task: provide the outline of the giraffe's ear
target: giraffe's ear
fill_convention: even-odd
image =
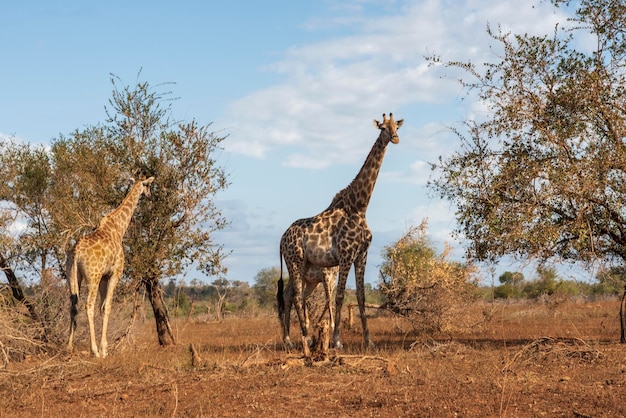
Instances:
[[[374,119],[373,118],[373,123],[376,128],[381,129],[382,127],[382,125],[378,120]]]
[[[403,125],[404,119],[403,119],[396,121],[397,129],[398,129]]]
[[[145,185],[148,185],[152,183],[154,181],[154,177],[152,177],[154,176],[150,177],[143,181],[144,186]]]

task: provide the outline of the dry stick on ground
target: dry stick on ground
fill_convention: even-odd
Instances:
[[[174,409],[171,416],[174,417],[176,416],[177,409],[179,401],[178,396],[178,386],[175,380],[172,385],[173,387],[173,389],[175,401]]]
[[[48,369],[59,368],[64,370],[70,366],[76,366],[82,364],[88,364],[91,366],[96,366],[98,363],[82,360],[75,362],[76,361],[68,362],[65,358],[56,363],[52,361],[56,359],[62,354],[59,353],[41,363],[34,367],[25,370],[21,370],[16,372],[6,370],[2,372],[13,376],[17,376],[38,373],[40,373]]]
[[[526,345],[514,355],[512,359],[505,364],[501,371],[503,373],[508,372],[513,364],[517,362],[523,355],[533,349],[539,349],[542,345],[553,344],[551,345],[559,344],[566,347],[558,350],[567,354],[575,352],[582,354],[593,352],[594,355],[597,359],[603,355],[600,351],[592,349],[588,343],[581,339],[577,338],[563,338],[541,337]],[[568,343],[574,343],[588,348],[584,350],[579,349],[573,350],[568,349],[566,345]],[[550,351],[557,352],[554,348]]]
[[[250,359],[257,357],[257,363],[256,363],[258,366],[258,359],[260,355],[263,351],[266,351],[273,352],[273,350],[269,349],[269,343],[265,343],[267,344],[257,344],[256,346],[256,350],[251,354],[244,359],[239,365],[241,367],[245,367]]]
[[[9,363],[10,362],[7,351],[1,340],[0,342],[0,352],[2,353],[3,357],[3,366],[6,367]]]
[[[354,364],[350,364],[353,366],[357,365],[361,363],[366,360],[389,362],[390,360],[386,358],[377,356],[371,356],[351,355],[343,355],[339,357],[342,359],[348,359],[346,358],[353,359],[359,359]]]

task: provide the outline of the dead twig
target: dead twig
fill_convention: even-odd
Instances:
[[[602,357],[602,353],[592,347],[584,340],[577,338],[563,338],[541,337],[522,347],[505,365],[500,372],[505,373],[511,370],[512,365],[519,361],[525,356],[539,355],[544,356],[548,354],[560,354],[570,358],[577,357],[584,360],[592,361]]]
[[[195,347],[193,343],[191,343],[189,348],[192,356],[192,361],[191,363],[193,367],[198,367],[202,365],[202,360]]]

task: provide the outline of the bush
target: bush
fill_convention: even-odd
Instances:
[[[384,299],[383,307],[410,320],[415,330],[426,331],[445,331],[466,329],[476,324],[480,319],[467,316],[467,307],[475,299],[477,283],[475,277],[476,269],[472,266],[449,260],[451,249],[447,244],[442,254],[437,254],[426,236],[426,223],[424,220],[419,227],[411,227],[407,233],[393,244],[383,249],[383,264],[380,271],[381,278],[379,286]]]

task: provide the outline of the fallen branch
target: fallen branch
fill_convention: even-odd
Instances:
[[[348,328],[352,328],[354,320],[354,316],[353,309],[358,306],[358,304],[353,302],[348,304]],[[383,306],[369,303],[365,303],[365,308],[377,309],[381,309],[382,307]]]

